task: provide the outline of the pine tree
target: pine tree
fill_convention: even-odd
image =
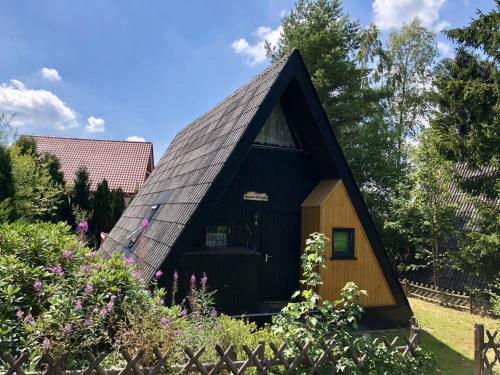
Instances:
[[[461,248],[459,266],[465,270],[477,273],[492,280],[500,271],[500,211],[497,204],[499,200],[500,180],[500,75],[498,67],[500,56],[500,1],[496,1],[496,8],[486,15],[478,11],[478,18],[472,20],[468,26],[449,30],[447,36],[458,45],[454,58],[445,59],[437,66],[435,84],[438,109],[430,123],[433,134],[432,138],[438,150],[444,158],[454,163],[464,163],[469,170],[482,172],[475,178],[465,178],[457,173],[454,178],[478,213],[478,219],[468,224],[474,229],[467,234],[466,240]]]
[[[113,189],[111,193],[112,198],[111,207],[111,226],[113,227],[119,219],[124,211],[126,206],[123,190],[120,188],[116,189]]]
[[[0,144],[0,223],[8,221],[12,218],[14,214],[13,209],[12,201],[14,193],[14,186],[12,174],[12,169],[10,156],[9,151],[7,147]]]
[[[93,214],[92,223],[93,233],[95,237],[97,245],[98,243],[99,245],[101,238],[100,236],[102,232],[108,232],[112,229],[111,206],[111,193],[109,189],[108,183],[105,178],[101,183],[98,184],[94,197],[93,202]]]
[[[90,187],[89,173],[86,167],[82,166],[76,171],[75,176],[73,182],[73,186],[71,194],[72,201],[72,205],[76,206],[78,210],[82,210],[89,213],[92,209],[92,199]]]

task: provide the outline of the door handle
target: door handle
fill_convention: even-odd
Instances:
[[[269,259],[273,257],[271,256],[266,253],[265,256],[265,261],[267,264],[268,260]]]

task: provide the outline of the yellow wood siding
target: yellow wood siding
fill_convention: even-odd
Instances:
[[[315,231],[325,234],[330,240],[327,244],[325,255],[327,259],[325,264],[326,268],[321,270],[323,283],[318,290],[323,299],[334,300],[339,298],[341,288],[349,281],[353,281],[362,289],[367,290],[368,296],[362,298],[362,304],[366,306],[375,306],[394,305],[395,301],[365,233],[348,195],[343,183],[339,180],[325,180],[320,182],[307,198],[302,205],[302,245],[307,235]],[[334,260],[330,259],[332,252],[332,231],[334,227],[355,229],[355,260]]]

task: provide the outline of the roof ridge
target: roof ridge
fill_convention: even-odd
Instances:
[[[107,142],[128,143],[144,144],[148,144],[152,145],[154,144],[150,141],[133,141],[127,140],[105,139],[85,138],[71,137],[59,136],[37,135],[21,135],[23,136],[37,138],[41,138],[62,139],[75,140],[82,141],[86,141]]]

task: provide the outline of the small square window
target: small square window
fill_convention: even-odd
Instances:
[[[355,230],[352,228],[333,228],[333,232],[332,251],[332,259],[355,259],[354,252],[354,246]]]
[[[206,227],[206,231],[205,246],[208,247],[227,247],[228,245],[229,226],[223,225],[210,225]]]

